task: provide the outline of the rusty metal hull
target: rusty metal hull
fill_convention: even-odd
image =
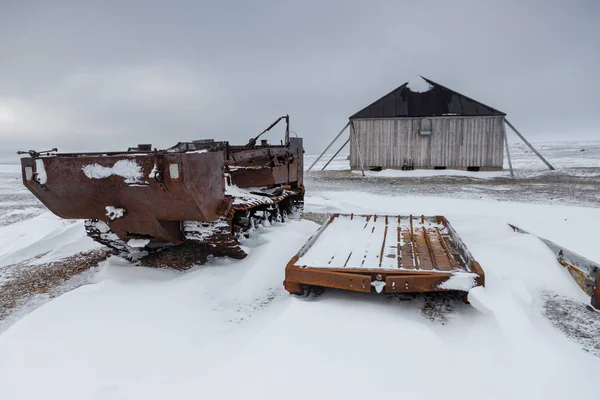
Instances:
[[[23,183],[47,208],[60,217],[70,219],[84,219],[90,221],[86,226],[89,235],[100,243],[110,245],[112,240],[120,242],[111,247],[123,252],[132,239],[143,241],[142,247],[147,250],[158,248],[163,245],[180,244],[188,240],[214,242],[206,249],[215,249],[214,254],[243,257],[236,241],[247,227],[248,218],[279,218],[303,198],[303,153],[302,138],[291,138],[283,145],[268,145],[265,140],[261,145],[231,146],[226,142],[203,141],[180,143],[170,149],[160,150],[138,147],[125,152],[97,153],[42,154],[30,151],[31,157],[21,159]],[[265,213],[258,216],[249,214],[258,210]]]
[[[99,219],[110,223],[111,230],[124,240],[128,237],[127,233],[151,236],[154,241],[179,243],[183,242],[178,223],[183,220],[202,221],[214,221],[228,209],[232,200],[225,198],[225,181],[223,177],[224,157],[222,152],[207,153],[113,155],[109,156],[47,157],[36,159],[22,158],[24,185],[54,214],[67,219]],[[28,181],[25,169],[30,166],[37,172],[42,162],[48,180],[43,185],[32,179]],[[150,176],[156,164],[164,165],[168,171],[170,165],[177,165],[178,175],[171,166],[173,174],[165,173],[159,181]],[[123,218],[108,219],[106,207],[126,210]],[[107,175],[112,172],[121,173]]]
[[[456,232],[444,216],[431,217],[336,214],[310,238],[305,246],[287,264],[284,286],[290,293],[301,294],[306,287],[315,286],[362,292],[409,293],[444,291],[467,291],[472,287],[485,285],[484,269],[474,259]]]

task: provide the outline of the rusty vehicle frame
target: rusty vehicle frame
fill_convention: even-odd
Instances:
[[[289,293],[303,295],[312,287],[340,289],[359,292],[411,293],[449,291],[465,291],[469,288],[457,289],[444,285],[454,277],[468,275],[472,283],[470,287],[486,285],[484,271],[468,250],[454,229],[445,217],[338,214],[333,214],[286,265],[284,287]],[[311,259],[310,252],[318,245],[331,250]],[[331,230],[336,223],[347,222],[352,221],[347,229]],[[358,236],[354,244],[338,246],[352,241],[352,236]]]
[[[23,183],[51,212],[65,219],[84,219],[87,232],[93,239],[108,246],[121,255],[147,253],[185,242],[192,242],[204,247],[207,253],[243,258],[246,253],[239,247],[239,240],[255,224],[267,219],[283,219],[303,202],[303,146],[301,138],[290,138],[289,117],[285,114],[245,145],[230,145],[227,141],[202,140],[183,142],[164,150],[153,149],[149,144],[138,145],[125,151],[109,152],[57,153],[57,148],[44,152],[21,152],[30,156],[21,159]],[[285,139],[279,144],[271,145],[266,140],[256,141],[282,120],[286,122]]]

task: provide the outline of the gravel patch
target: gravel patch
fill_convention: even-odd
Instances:
[[[327,220],[331,217],[331,214],[325,213],[307,212],[302,213],[302,218],[306,220],[312,221],[320,225],[326,224]]]
[[[555,204],[600,207],[600,168],[572,168],[562,171],[544,171],[533,174],[528,171],[519,171],[514,178],[507,177],[485,178],[458,176],[400,177],[395,178],[371,176],[364,177],[348,170],[316,171],[305,174],[305,183],[308,196],[334,191],[358,191],[384,195],[449,197],[472,199],[494,199],[500,201],[519,201],[544,204]]]
[[[189,244],[185,243],[180,245],[171,247],[158,252],[149,254],[138,261],[137,264],[147,267],[173,269],[182,271],[187,270],[196,265],[201,265],[205,264],[208,258],[206,252],[202,248],[195,244]]]
[[[51,298],[75,288],[71,285],[64,290],[60,290],[61,285],[83,272],[95,267],[109,256],[107,251],[101,249],[82,253],[53,262],[40,264],[31,264],[35,259],[25,261],[18,264],[2,267],[6,271],[11,271],[3,276],[3,280],[0,284],[0,322],[8,318],[16,309],[24,307],[39,295],[47,295],[46,297]]]
[[[600,357],[600,312],[592,310],[588,305],[554,294],[544,294],[545,301],[542,311],[545,316],[550,320],[552,324],[569,338],[581,345],[584,351],[589,352]]]
[[[444,326],[449,321],[449,317],[455,313],[463,307],[466,307],[467,305],[461,294],[453,292],[442,292],[440,293],[427,293],[423,295],[423,299],[424,303],[421,309],[421,315],[433,322],[439,323]]]

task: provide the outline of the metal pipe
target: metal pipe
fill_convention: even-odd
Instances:
[[[325,169],[341,151],[350,141],[350,138],[348,138],[348,139],[342,146],[325,165],[321,170],[325,170]]]
[[[546,165],[550,170],[555,170],[555,168],[537,151],[524,137],[520,132],[518,132],[516,128],[505,118],[504,121],[521,139]]]
[[[317,158],[311,165],[306,172],[309,172],[314,166],[322,157],[329,149],[333,144],[342,134],[348,127],[350,124],[350,120],[344,127],[332,141],[326,148]]]

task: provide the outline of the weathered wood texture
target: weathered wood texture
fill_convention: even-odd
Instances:
[[[368,119],[354,119],[351,125],[351,139],[350,163],[353,170],[361,167],[361,161],[355,146],[359,146],[365,167],[401,168],[405,160],[413,164],[415,168],[428,168],[439,167],[456,168],[479,167],[484,170],[502,169],[503,164],[505,127],[502,115],[492,117],[431,117],[431,136],[424,136],[419,133],[422,118]]]

